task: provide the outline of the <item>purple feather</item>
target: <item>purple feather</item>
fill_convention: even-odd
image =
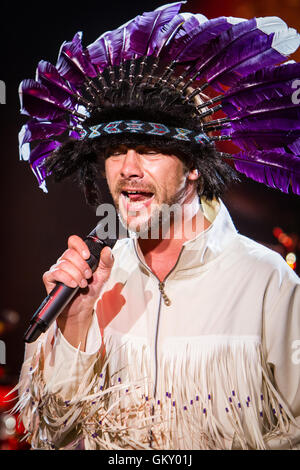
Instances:
[[[235,168],[240,172],[252,179],[271,187],[279,189],[284,192],[288,193],[290,182],[294,193],[300,195],[300,158],[284,152],[282,149],[274,149],[270,152],[262,151],[258,151],[248,154],[242,152],[233,156]]]
[[[131,36],[135,26],[134,25],[135,21],[133,20],[126,24],[122,27],[115,30],[106,34],[104,38],[106,42],[106,47],[108,51],[108,62],[101,64],[102,71],[107,65],[120,65],[123,61],[131,59],[135,56],[134,50],[133,52],[130,47]]]
[[[271,100],[266,100],[254,107],[249,107],[238,113],[236,117],[230,122],[231,126],[234,131],[249,131],[253,132],[262,130],[263,131],[268,130],[272,131],[273,129],[290,131],[293,130],[300,129],[300,105],[293,104],[291,100],[291,96],[287,96]]]
[[[254,106],[249,107],[243,110],[243,113],[240,114],[241,117],[245,116],[254,115],[260,115],[269,111],[276,112],[282,110],[286,110],[288,116],[290,109],[299,108],[299,104],[294,104],[292,100],[292,95],[284,96],[271,100],[265,100]]]
[[[153,12],[147,12],[140,16],[136,17],[122,26],[112,31],[107,32],[102,35],[93,43],[88,46],[86,50],[91,62],[97,69],[99,74],[107,67],[113,65],[117,65],[126,60],[140,57],[144,55],[151,55],[157,46],[157,42],[161,39],[159,34],[162,26],[169,23],[178,12],[183,2],[178,2],[161,7]]]
[[[179,42],[186,44],[186,39],[195,32],[195,30],[199,31],[199,27],[201,30],[201,25],[204,24],[211,27],[211,22],[215,20],[208,21],[208,18],[203,15],[185,13],[177,16],[181,16],[184,21],[182,28],[179,29],[176,35],[176,38],[174,38],[175,44]],[[222,23],[221,17],[218,21],[219,27]],[[205,34],[202,29],[203,38]]]
[[[261,68],[262,64],[265,66],[276,64],[285,60],[285,56],[280,54],[272,48],[273,35],[268,36],[258,30],[254,30],[246,34],[235,44],[230,45],[224,55],[220,58],[215,66],[210,68],[209,72],[206,75],[206,80],[211,84],[218,82],[228,86],[233,86],[240,77],[247,75],[250,71],[254,71]]]
[[[37,145],[31,152],[29,162],[30,160],[30,164],[33,164],[36,160],[40,160],[42,158],[47,158],[54,150],[60,146],[61,146],[61,142],[50,140],[52,141],[47,142],[43,142]]]
[[[134,56],[134,52],[130,50],[130,38],[134,24],[134,19],[122,27],[118,28],[114,31],[108,32],[102,35],[93,43],[87,47],[86,51],[90,59],[90,60],[97,69],[98,73],[100,73],[107,67],[113,65],[119,65],[124,60],[130,59]]]
[[[31,168],[38,182],[39,187],[45,192],[47,193],[47,191],[45,182],[47,175],[48,177],[46,170],[44,166],[45,157],[41,157],[40,159],[36,159],[33,164],[30,165]]]
[[[167,23],[169,23],[178,13],[183,2],[177,2],[172,4],[168,4],[158,8],[152,12],[146,12],[134,19],[134,25],[130,39],[130,48],[136,55],[137,58],[145,55],[152,55],[156,47],[156,41],[159,36],[161,28]]]
[[[293,152],[293,145],[296,141],[300,139],[300,130],[298,129],[287,132],[286,130],[278,130],[274,130],[260,131],[256,131],[252,132],[248,131],[244,132],[240,131],[233,132],[231,135],[231,141],[244,150],[251,151],[266,149],[266,150],[271,149],[287,146]]]
[[[72,127],[76,128],[78,125],[78,119],[71,115],[70,118],[69,123],[69,127],[71,128],[69,132],[69,137],[73,139],[79,140],[81,136],[80,136],[79,132],[75,129],[72,129]]]
[[[245,131],[256,132],[268,130],[271,131],[274,129],[278,129],[288,131],[291,129],[300,129],[300,109],[294,109],[295,115],[293,116],[287,116],[284,111],[281,111],[281,115],[269,117],[265,115],[263,119],[254,119],[249,117],[239,120],[232,122],[232,127],[233,131]]]
[[[86,50],[90,60],[97,69],[98,73],[101,73],[107,66],[111,65],[110,51],[109,49],[108,34],[110,33],[105,33],[98,38],[95,42],[88,46]]]
[[[66,93],[72,95],[74,92],[69,85],[59,73],[56,67],[51,64],[51,63],[41,60],[38,64],[36,75],[36,80],[46,85],[50,83],[56,85],[56,87],[62,90]]]
[[[290,144],[289,143],[289,148],[294,154],[299,156],[300,154],[300,138],[296,140]]]
[[[286,52],[297,48],[298,40],[297,34],[293,30],[289,30],[284,22],[278,18],[270,18],[254,19],[241,22],[233,26],[230,30],[226,31],[213,40],[208,43],[201,52],[201,58],[199,61],[199,67],[200,77],[205,77],[208,82],[213,85],[216,89],[220,90],[219,82],[227,86],[235,84],[237,79],[242,75],[246,75],[253,71],[268,65],[275,64],[286,59]],[[278,50],[274,49],[275,46]]]
[[[77,87],[79,87],[84,81],[86,77],[95,77],[97,74],[95,69],[89,59],[87,55],[83,53],[82,44],[81,42],[82,32],[77,32],[71,42],[64,42],[61,47],[58,58],[57,62],[56,67],[60,75],[67,80]]]
[[[185,22],[172,41],[168,50],[168,60],[176,60],[179,62],[185,63],[192,60],[196,60],[202,56],[202,47],[208,42],[223,32],[231,28],[232,26],[226,17],[221,17],[216,19],[210,20],[198,25],[196,28],[190,28],[191,20]]]
[[[236,87],[230,89],[225,95],[222,101],[222,105],[223,111],[229,115],[230,117],[235,116],[240,108],[246,108],[250,106],[254,106],[263,101],[275,99],[285,96],[292,96],[294,90],[293,85],[294,80],[300,77],[300,64],[296,63],[291,64],[285,64],[275,67],[270,67],[260,70],[255,73],[251,74],[239,81]]]
[[[156,44],[153,51],[153,55],[157,57],[159,56],[161,60],[164,60],[166,53],[167,48],[168,50],[169,43],[173,44],[173,39],[176,35],[186,20],[184,16],[178,13],[170,22],[164,24],[158,32],[156,39]]]
[[[218,63],[218,61],[231,45],[237,43],[239,39],[253,30],[256,29],[256,22],[254,18],[253,20],[243,21],[234,25],[230,25],[230,28],[224,31],[220,35],[218,29],[216,29],[215,34],[212,38],[208,38],[208,41],[201,42],[202,49],[197,53],[199,58],[197,67],[203,76],[205,72]],[[180,60],[187,60],[185,57],[183,52],[182,56],[178,56]],[[197,59],[197,57],[193,56],[188,60]]]
[[[217,82],[227,86],[234,86],[238,77],[247,75],[250,73],[265,67],[278,64],[286,60],[287,57],[299,47],[300,42],[298,33],[292,29],[288,29],[283,21],[277,18],[279,29],[276,29],[276,18],[270,18],[270,25],[262,23],[269,20],[268,18],[257,20],[257,23],[267,31],[271,27],[275,31],[268,35],[264,32],[261,37],[257,36],[255,41],[251,44],[250,42],[244,44],[240,43],[240,46],[243,53],[239,56],[235,49],[228,51],[230,55],[235,57],[234,63],[228,64],[228,68],[224,67],[220,71],[220,62],[217,67],[217,71],[209,71],[214,76],[206,77],[211,84]],[[222,56],[224,61],[226,64],[226,56]]]
[[[157,44],[154,55],[157,56],[159,55],[160,59],[168,62],[175,60],[176,56],[174,53],[174,41],[177,45],[182,44],[180,52],[185,45],[185,38],[189,36],[193,36],[201,24],[208,22],[207,18],[203,15],[198,14],[196,15],[189,13],[177,14],[169,23],[164,25],[158,33],[156,41]]]
[[[233,117],[237,116],[240,112],[250,108],[250,107],[257,106],[261,103],[265,101],[271,101],[280,99],[288,96],[291,102],[293,91],[294,91],[292,87],[293,81],[289,81],[291,82],[279,83],[274,85],[270,84],[260,88],[254,89],[250,89],[247,93],[247,89],[243,92],[238,93],[228,98],[225,97],[222,101],[222,109],[229,117]]]
[[[38,140],[44,140],[57,135],[60,135],[68,129],[68,123],[64,120],[48,122],[50,121],[40,121],[36,119],[30,119],[24,126],[24,131],[23,138],[20,145],[30,142]]]
[[[49,63],[44,61],[40,61],[38,65],[36,76],[38,82],[45,86],[49,91],[51,96],[56,100],[62,102],[69,102],[68,108],[69,107],[75,108],[78,102],[77,98],[75,96],[75,92],[69,87],[67,83],[59,74],[57,70],[53,65]],[[77,92],[78,96],[81,95]]]
[[[293,62],[295,63],[287,63],[276,66],[271,66],[262,68],[262,69],[250,74],[243,78],[239,80],[236,86],[232,88],[226,93],[226,97],[230,97],[242,91],[246,92],[253,89],[256,91],[257,88],[280,84],[282,82],[289,82],[292,80],[300,77],[300,63]]]
[[[130,50],[129,44],[130,42],[130,37],[133,25],[132,22],[123,28],[111,33],[107,35],[108,46],[110,54],[110,59],[111,65],[120,65],[123,59],[124,60],[133,58],[133,54]]]
[[[26,79],[21,82],[19,89],[21,108],[21,113],[42,119],[48,119],[52,120],[61,118],[65,113],[73,110],[73,106],[72,101],[69,97],[65,100],[61,102],[52,97],[48,89],[43,85],[31,79]]]
[[[45,181],[46,177],[49,175],[46,171],[44,164],[46,159],[51,155],[53,151],[61,145],[61,143],[57,141],[51,141],[49,142],[43,142],[41,143],[33,149],[30,155],[30,165],[32,170],[38,181],[39,187],[43,189],[44,192],[47,192]]]

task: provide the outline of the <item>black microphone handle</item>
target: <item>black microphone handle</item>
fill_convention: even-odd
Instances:
[[[65,307],[71,300],[78,290],[80,288],[71,288],[59,282],[57,282],[54,288],[44,300],[33,316],[30,322],[30,325],[26,331],[24,337],[24,341],[27,343],[32,343],[39,337],[41,333],[45,332],[52,323],[59,315]]]
[[[66,306],[72,299],[79,289],[79,286],[72,288],[67,286],[60,282],[57,282],[54,288],[44,300],[31,319],[29,328],[25,331],[24,340],[27,343],[32,343],[39,337],[41,333],[45,332],[59,315]],[[97,237],[97,226],[88,236],[84,241],[87,245],[90,251],[90,256],[86,261],[94,273],[98,265],[102,249],[106,246],[110,246],[112,248],[116,241],[109,239],[104,242]]]

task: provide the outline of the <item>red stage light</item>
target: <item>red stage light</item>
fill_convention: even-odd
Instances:
[[[280,227],[274,227],[273,232],[273,234],[277,239],[283,231],[282,230]]]

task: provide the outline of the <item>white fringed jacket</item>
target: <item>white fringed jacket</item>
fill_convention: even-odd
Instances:
[[[115,261],[111,275],[96,304],[94,319],[89,332],[85,353],[71,346],[55,326],[27,348],[19,385],[19,401],[17,405],[28,431],[32,448],[62,448],[83,438],[87,449],[274,449],[296,448],[300,441],[300,280],[278,254],[237,233],[223,201],[201,202],[205,217],[211,222],[210,227],[194,239],[185,243],[176,264],[162,286],[147,266],[134,238],[119,240],[113,250]]]

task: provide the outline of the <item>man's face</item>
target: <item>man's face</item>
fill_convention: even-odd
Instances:
[[[193,180],[197,179],[194,172],[187,171],[182,161],[174,155],[165,155],[155,150],[140,146],[134,149],[121,146],[116,150],[112,151],[105,162],[105,170],[107,182],[122,223],[130,230],[141,234],[148,233],[149,229],[161,222],[162,205],[180,204],[182,206],[187,203],[191,194],[195,195],[195,185]]]

